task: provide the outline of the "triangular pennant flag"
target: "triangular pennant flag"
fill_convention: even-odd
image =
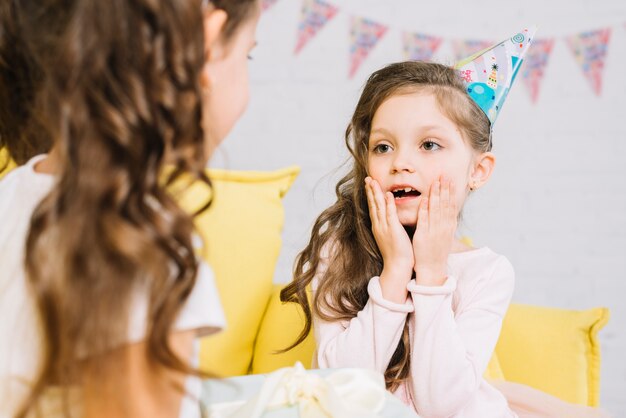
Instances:
[[[538,96],[540,83],[543,77],[554,43],[554,39],[534,39],[532,44],[527,53],[524,68],[522,72],[522,78],[529,90],[532,102],[536,103]]]
[[[434,53],[438,48],[442,42],[442,38],[418,33],[403,32],[403,47],[405,56],[407,60],[420,61],[430,61]]]
[[[384,25],[378,23],[364,18],[357,17],[353,17],[352,21],[351,32],[350,61],[349,78],[353,77],[362,63],[371,51],[386,32],[388,28]]]
[[[468,59],[462,60],[454,67],[459,71],[459,75],[466,85],[466,92],[485,113],[493,126],[499,114],[528,51],[533,39],[536,27],[523,30],[509,38],[478,53],[474,54]]]
[[[298,29],[298,38],[294,53],[298,54],[301,50],[331,18],[335,16],[338,10],[336,7],[321,0],[304,0],[303,3],[301,13],[301,17]]]
[[[494,43],[490,41],[478,40],[452,40],[452,45],[455,58],[457,62],[464,58],[468,58],[475,54],[484,50],[494,45]]]
[[[585,32],[567,37],[567,42],[570,48],[581,68],[585,76],[591,84],[592,88],[596,95],[600,96],[602,85],[602,76],[606,54],[611,32],[611,28],[607,28],[598,30]]]
[[[263,12],[267,10],[273,6],[278,0],[262,0],[261,3],[261,9]]]

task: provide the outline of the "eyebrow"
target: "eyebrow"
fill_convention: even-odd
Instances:
[[[445,133],[449,131],[443,127],[439,125],[427,125],[420,127],[417,131],[418,133],[422,133],[426,132],[437,131]],[[381,127],[372,129],[370,135],[377,134],[381,134],[389,136],[394,136],[393,133],[386,129]]]
[[[391,132],[384,128],[376,128],[371,130],[370,134],[374,134],[378,133],[390,136],[394,136],[393,135]]]
[[[429,132],[434,131],[446,133],[448,132],[448,129],[439,125],[428,125],[421,127],[419,130],[419,132]]]

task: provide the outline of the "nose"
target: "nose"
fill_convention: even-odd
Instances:
[[[391,173],[393,174],[402,172],[406,172],[411,173],[415,172],[415,167],[413,162],[409,155],[405,152],[397,151],[394,156],[391,167]]]

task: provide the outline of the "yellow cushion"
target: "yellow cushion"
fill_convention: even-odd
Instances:
[[[268,373],[280,368],[294,365],[295,361],[300,361],[306,369],[310,368],[315,347],[315,342],[312,331],[301,344],[285,353],[275,353],[275,351],[286,348],[294,342],[302,329],[304,322],[304,315],[300,306],[293,303],[283,304],[280,300],[280,291],[284,286],[275,284],[273,291],[260,327],[254,351],[251,373]]]
[[[210,208],[196,219],[196,225],[205,243],[201,256],[212,266],[227,321],[227,327],[224,332],[204,339],[201,344],[200,368],[221,376],[229,376],[245,374],[249,371],[255,338],[272,289],[274,268],[281,246],[281,233],[284,221],[282,199],[300,171],[297,166],[270,172],[209,170],[208,174],[213,183],[215,198]],[[205,201],[207,194],[206,187],[195,183],[181,198],[182,207],[196,209]]]
[[[490,380],[505,380],[504,374],[501,367],[499,360],[496,353],[494,352],[485,372],[484,377]]]
[[[6,149],[2,148],[1,150],[0,148],[0,179],[10,171],[16,166],[15,164],[10,158]],[[7,161],[8,159],[8,163],[7,165]]]
[[[283,304],[280,300],[280,291],[284,286],[277,284],[274,288],[260,327],[255,346],[251,373],[268,373],[283,367],[292,366],[296,361],[300,361],[306,369],[310,368],[315,347],[315,342],[312,331],[303,342],[293,349],[284,353],[276,353],[277,350],[283,349],[295,341],[304,324],[304,314],[299,306],[291,303]],[[495,352],[485,372],[485,377],[492,380],[503,380],[504,376]]]
[[[566,401],[583,405],[597,406],[599,400],[600,350],[597,333],[608,321],[609,313],[607,308],[597,308],[580,311],[512,304],[505,318],[501,335],[496,348],[496,352],[506,380],[526,384],[556,396]]]

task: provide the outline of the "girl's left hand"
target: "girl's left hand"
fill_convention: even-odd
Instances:
[[[413,238],[413,247],[415,264],[414,268],[416,275],[416,284],[420,285],[435,286],[443,285],[447,277],[447,258],[451,251],[457,226],[457,210],[455,198],[454,185],[451,181],[442,177],[431,185],[428,198],[423,197],[419,206],[416,228]]]

